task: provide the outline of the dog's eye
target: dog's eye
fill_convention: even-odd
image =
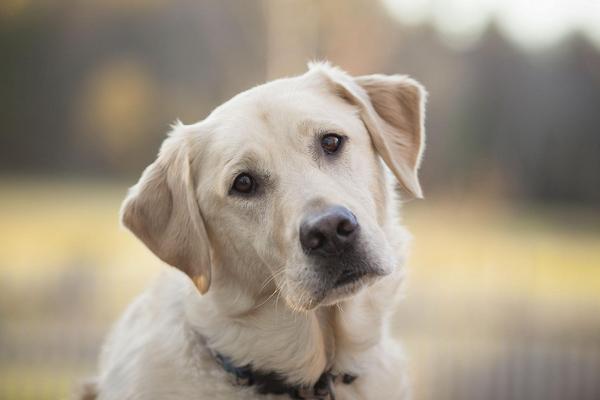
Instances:
[[[252,192],[255,188],[255,184],[254,180],[250,175],[246,173],[242,173],[235,178],[233,185],[233,189],[237,192],[247,194]]]
[[[325,134],[321,139],[321,146],[326,153],[332,154],[338,151],[342,143],[343,138],[336,134]]]

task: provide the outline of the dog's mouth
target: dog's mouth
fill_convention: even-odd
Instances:
[[[310,310],[319,306],[328,306],[349,298],[359,291],[362,288],[369,286],[381,277],[385,275],[376,271],[371,272],[363,270],[348,270],[343,272],[336,278],[334,282],[326,287],[323,287],[314,294],[307,303],[299,304],[293,298],[288,300],[296,309]]]
[[[350,270],[351,271],[344,271],[337,279],[330,289],[324,292],[319,304],[327,306],[328,305],[332,305],[340,301],[347,299],[357,293],[360,289],[370,285],[383,275],[374,272]]]
[[[302,270],[305,274],[292,279],[293,285],[286,285],[286,293],[289,289],[290,303],[300,309],[312,309],[319,306],[328,306],[356,295],[362,289],[368,287],[391,272],[392,268],[387,268],[387,260],[376,257],[370,257],[367,252],[354,249],[334,257],[314,261],[306,266],[307,270]]]
[[[349,270],[345,270],[337,279],[332,287],[336,288],[350,284],[355,282],[359,280],[366,275],[368,275],[366,271]]]

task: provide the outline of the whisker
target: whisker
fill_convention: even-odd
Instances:
[[[284,265],[278,269],[274,274],[267,278],[260,288],[259,292],[262,292],[266,286],[278,276],[284,273],[285,271],[285,265]]]
[[[279,289],[277,286],[274,291],[261,303],[253,308],[256,309],[260,308],[263,305],[269,301],[279,290]]]
[[[281,289],[277,291],[277,293],[275,305],[275,310],[277,313],[279,299],[281,295],[282,291]],[[285,285],[288,283],[284,282],[284,286]]]

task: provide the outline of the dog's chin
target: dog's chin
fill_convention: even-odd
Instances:
[[[357,274],[353,276],[342,277],[331,284],[329,288],[319,290],[313,295],[307,298],[297,299],[286,296],[286,301],[291,308],[296,311],[300,311],[304,312],[316,309],[321,306],[331,306],[348,299],[355,295],[364,288],[370,286],[389,273],[378,271]]]
[[[370,286],[387,274],[383,274],[378,272],[379,273],[368,273],[362,274],[353,279],[349,279],[346,281],[336,282],[332,288],[328,290],[323,298],[318,304],[322,306],[330,306],[351,298],[364,288]]]

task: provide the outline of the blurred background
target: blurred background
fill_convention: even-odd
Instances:
[[[415,235],[405,300],[395,316],[393,329],[407,349],[414,400],[519,399],[600,399],[600,0],[440,0],[216,1],[118,0],[58,1],[1,0],[0,15],[0,399],[66,399],[77,381],[93,374],[102,338],[125,306],[164,266],[118,224],[118,209],[127,189],[154,158],[171,122],[178,118],[187,124],[204,118],[213,108],[238,92],[270,79],[303,72],[308,59],[327,59],[353,74],[408,73],[428,87],[427,149],[421,175],[427,199],[405,203],[404,220]]]

